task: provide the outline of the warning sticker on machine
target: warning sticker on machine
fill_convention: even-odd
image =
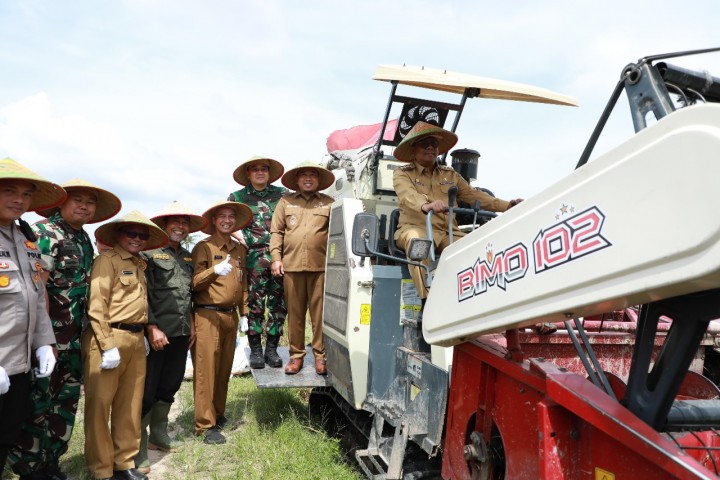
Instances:
[[[403,279],[401,283],[401,297],[400,322],[407,320],[418,320],[421,308],[421,301],[417,294],[417,291],[412,279]]]
[[[615,480],[615,475],[612,473],[598,467],[595,467],[595,480]]]
[[[370,304],[361,304],[360,309],[360,324],[365,325],[369,325],[371,320],[371,308]]]
[[[422,377],[422,361],[419,359],[411,355],[409,355],[407,359],[407,366],[406,368],[408,373],[415,377],[419,379]]]

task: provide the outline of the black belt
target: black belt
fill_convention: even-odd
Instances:
[[[248,249],[252,250],[259,249],[265,249],[270,247],[267,245],[256,244],[248,246]]]
[[[195,308],[205,309],[210,310],[217,311],[225,313],[231,313],[236,309],[232,308],[220,307],[208,305],[196,305]]]
[[[115,323],[111,323],[110,326],[115,329],[125,330],[131,332],[136,333],[140,332],[144,330],[145,325],[139,324],[133,324]]]

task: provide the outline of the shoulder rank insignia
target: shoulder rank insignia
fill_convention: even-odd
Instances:
[[[35,243],[28,240],[25,240],[24,243],[26,247],[27,248],[31,250],[37,250]]]

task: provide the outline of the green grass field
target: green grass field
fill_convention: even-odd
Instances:
[[[257,390],[250,374],[231,379],[226,414],[230,421],[224,431],[228,441],[223,445],[206,445],[194,435],[194,416],[191,381],[186,381],[176,396],[178,417],[171,424],[171,432],[176,432],[183,445],[177,452],[166,454],[161,465],[149,473],[151,479],[357,479],[364,478],[345,461],[337,440],[327,436],[317,424],[310,419],[307,402],[308,389],[279,389]],[[83,404],[81,399],[76,425],[68,453],[62,457],[61,466],[71,479],[92,479],[86,469],[83,453],[84,443],[82,414]],[[6,466],[4,478],[17,479]]]

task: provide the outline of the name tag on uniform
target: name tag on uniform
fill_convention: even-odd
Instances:
[[[183,260],[187,262],[191,262],[192,260],[192,258],[190,257],[184,257]]]
[[[424,183],[420,182],[417,178],[414,182],[415,185],[418,186],[425,186]]]
[[[170,260],[170,256],[168,254],[160,253],[155,253],[157,254],[153,254],[153,259],[168,260]]]
[[[6,250],[0,250],[0,257],[10,258],[10,252]]]
[[[454,182],[450,181],[443,181],[439,182],[439,185],[454,185]]]
[[[221,255],[215,255],[213,258],[217,260],[217,259],[221,259],[225,258]]]
[[[124,270],[120,273],[123,275],[133,275],[133,272],[129,270]]]

